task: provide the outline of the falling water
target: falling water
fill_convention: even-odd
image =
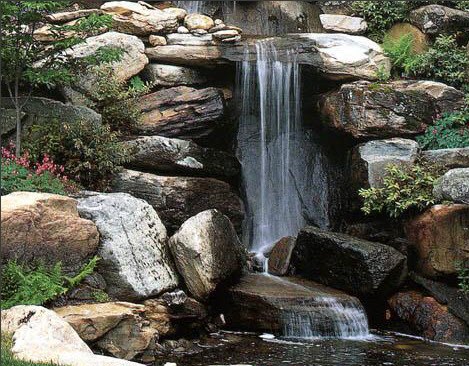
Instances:
[[[203,5],[204,1],[176,1],[176,6],[185,9],[189,13],[200,13],[202,10]]]

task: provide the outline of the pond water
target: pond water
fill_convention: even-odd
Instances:
[[[221,344],[217,347],[211,347],[198,354],[178,357],[165,358],[165,362],[173,362],[180,366],[237,365],[268,366],[411,366],[469,366],[469,348],[450,346],[397,335],[383,334],[367,341],[339,340],[315,340],[298,342],[279,340],[264,340],[254,335],[237,336],[228,334],[218,339]]]

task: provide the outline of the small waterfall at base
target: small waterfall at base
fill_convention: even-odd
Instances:
[[[177,7],[183,8],[184,9],[189,13],[200,13],[204,4],[204,1],[176,1],[175,3]]]

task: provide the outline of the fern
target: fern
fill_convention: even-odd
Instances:
[[[100,259],[99,257],[95,256],[84,266],[82,268],[78,274],[72,278],[64,276],[64,278],[67,283],[67,289],[71,289],[75,287],[82,282],[85,278],[93,273]]]

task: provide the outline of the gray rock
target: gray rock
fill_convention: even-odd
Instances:
[[[363,18],[347,16],[348,15],[326,14],[321,14],[320,17],[321,23],[325,30],[335,32],[353,34],[362,34],[366,31],[368,27],[367,22]]]
[[[170,45],[194,46],[200,46],[215,45],[212,34],[206,34],[198,35],[179,33],[173,33],[167,35],[167,44]]]
[[[374,140],[360,145],[355,148],[352,154],[352,175],[354,183],[361,188],[365,187],[378,188],[382,186],[384,176],[386,175],[386,169],[391,163],[401,167],[410,166],[414,163],[418,156],[419,152],[419,144],[412,140],[400,138],[394,138],[385,140]]]
[[[16,130],[16,110],[12,109],[2,109],[4,108],[0,109],[0,128],[1,136],[7,135]],[[20,112],[20,120],[22,121],[25,115],[25,113],[24,112]]]
[[[428,150],[421,153],[422,158],[426,161],[444,169],[465,168],[469,168],[469,147],[465,148],[444,149],[434,150]]]
[[[99,270],[107,282],[107,292],[113,297],[124,300],[148,298],[175,288],[179,283],[167,245],[167,237],[166,230],[154,209],[144,201],[123,193],[99,194],[80,199],[78,209],[81,215],[95,222],[101,235],[101,243],[98,253],[102,260]]]
[[[189,29],[185,28],[187,27],[181,26],[179,28],[178,26],[177,33],[182,34],[186,34],[190,33]]]
[[[360,296],[384,296],[396,289],[401,285],[407,273],[406,257],[393,248],[379,243],[364,240],[338,233],[329,232],[313,227],[307,227],[299,233],[292,259],[292,265],[299,275]]]
[[[205,30],[209,31],[208,30],[214,26],[214,20],[209,17],[205,15],[199,14],[188,14],[184,19],[184,25],[191,31],[199,29]]]
[[[172,65],[154,64],[148,64],[142,72],[142,77],[153,85],[156,86],[160,86],[171,87],[183,85],[196,85],[206,83],[208,79],[205,74],[196,69],[192,68]]]
[[[268,263],[268,273],[278,276],[285,276],[288,272],[290,268],[290,262],[292,253],[296,244],[296,237],[286,237],[279,240],[273,247],[269,254]]]
[[[456,31],[463,31],[469,28],[469,12],[455,9],[439,5],[433,4],[418,8],[410,13],[410,22],[420,28],[424,33],[433,34],[437,34]]]
[[[178,231],[170,238],[169,245],[178,269],[184,279],[189,292],[197,299],[202,301],[207,300],[212,293],[222,284],[240,274],[246,261],[245,252],[229,219],[218,210],[209,210],[200,213],[184,222]]]
[[[145,200],[156,209],[169,232],[175,232],[184,221],[199,213],[211,209],[217,209],[230,218],[235,227],[239,232],[244,216],[244,211],[242,202],[227,183],[211,178],[176,177],[172,176],[161,176],[129,170],[123,170],[116,178],[114,182],[114,190],[118,192],[126,192]]]
[[[167,41],[165,37],[161,36],[154,35],[150,35],[148,40],[151,45],[154,46],[163,46],[167,44]]]
[[[149,136],[147,137],[142,137],[126,142],[135,152],[132,156],[130,161],[127,165],[132,168],[141,168],[147,171],[172,173],[176,174],[221,177],[232,177],[240,174],[240,165],[236,157],[224,152],[201,147],[191,141],[176,139],[172,139],[159,136]]]
[[[436,184],[433,192],[435,196],[439,199],[462,203],[469,204],[469,168],[460,168],[456,169],[453,169],[449,171],[442,177],[438,180]]]

